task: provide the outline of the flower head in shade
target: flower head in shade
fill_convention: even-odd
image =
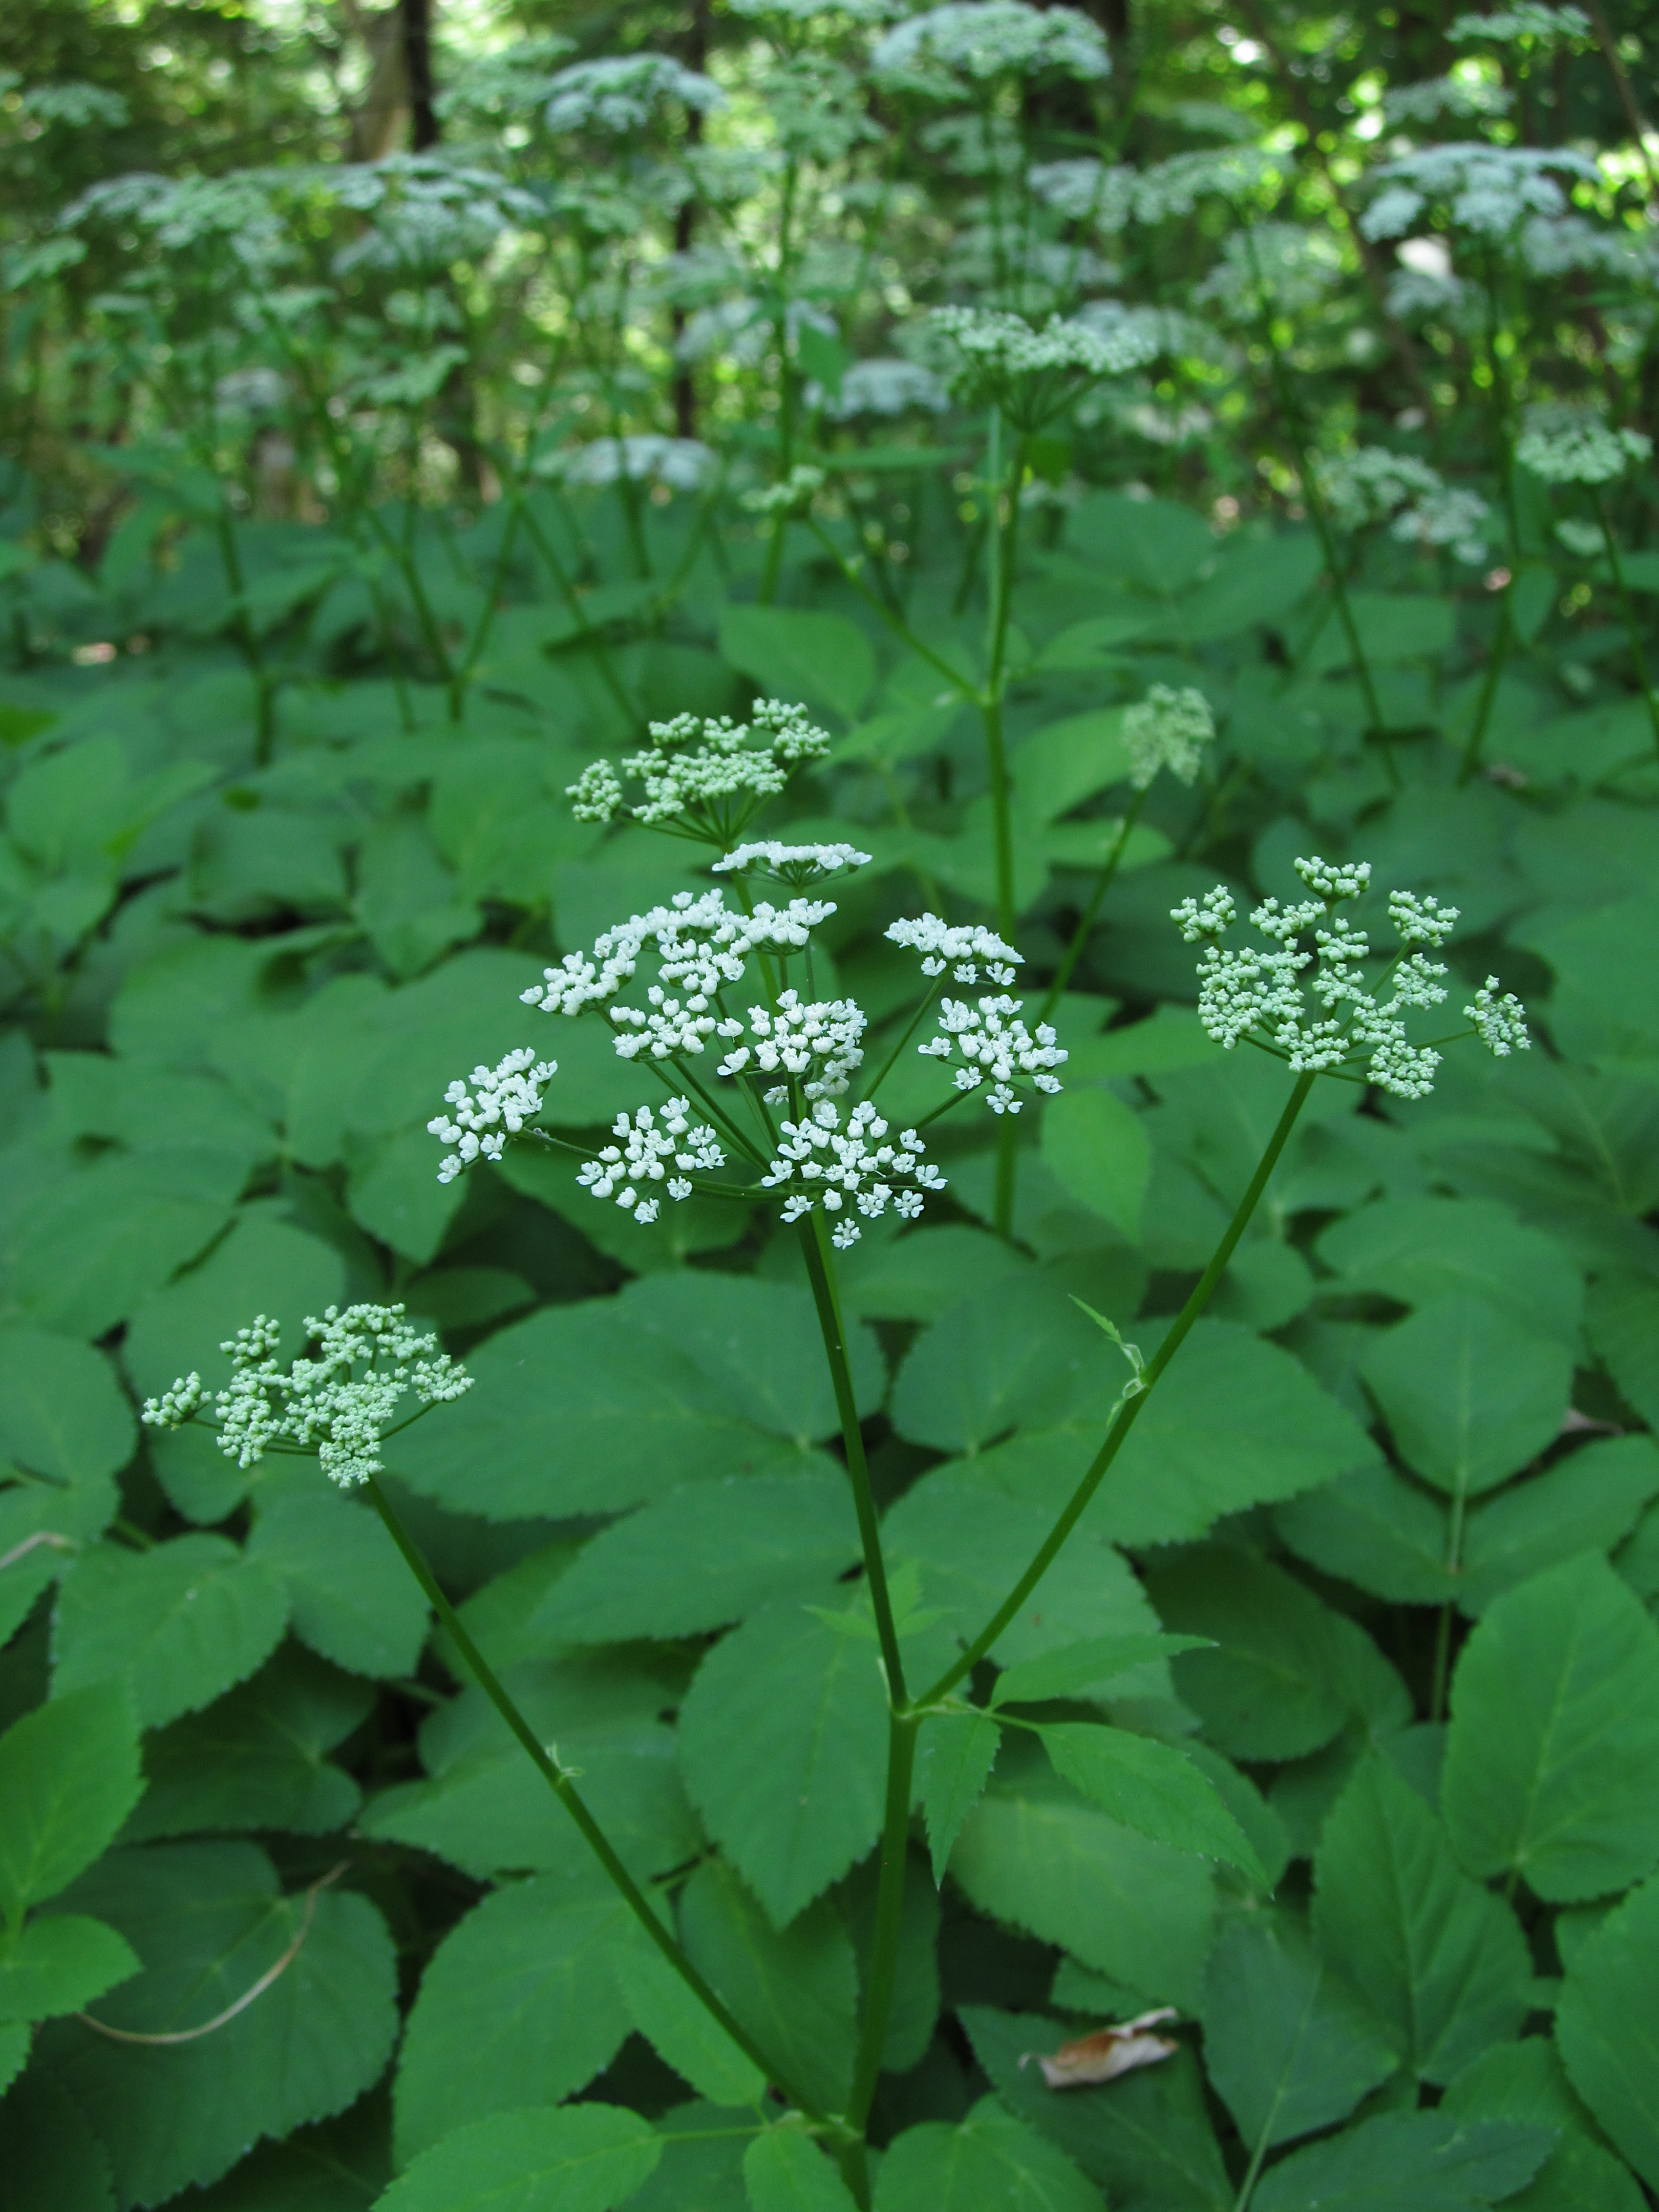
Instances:
[[[1548,47],[1586,42],[1591,34],[1590,19],[1577,6],[1541,4],[1541,0],[1520,0],[1520,3],[1485,13],[1468,12],[1457,15],[1445,35],[1455,44],[1485,39],[1501,45],[1532,41]]]
[[[644,786],[641,798],[627,805],[622,777],[609,761],[593,762],[568,790],[577,819],[609,823],[623,814],[639,823],[730,850],[762,805],[784,790],[791,769],[824,757],[831,741],[799,706],[765,699],[756,702],[747,723],[687,714],[647,726],[647,747],[621,763],[623,774]]]
[[[544,121],[554,133],[587,131],[617,136],[644,129],[659,115],[665,105],[677,105],[702,114],[725,104],[725,95],[711,79],[689,70],[666,56],[647,53],[578,62],[556,73],[549,82]]]
[[[1267,944],[1232,949],[1218,943],[1236,920],[1236,902],[1223,885],[1200,900],[1188,897],[1171,914],[1188,943],[1207,941],[1200,964],[1200,1018],[1207,1033],[1228,1050],[1246,1039],[1284,1059],[1297,1073],[1332,1073],[1369,1080],[1398,1097],[1417,1100],[1430,1096],[1442,1054],[1435,1047],[1410,1042],[1407,1015],[1446,1003],[1445,965],[1426,957],[1443,945],[1458,918],[1457,909],[1412,892],[1390,893],[1388,915],[1402,950],[1379,963],[1366,934],[1338,909],[1367,892],[1371,872],[1369,863],[1334,865],[1316,858],[1294,864],[1312,896],[1286,907],[1269,897],[1254,909],[1250,923]],[[1512,995],[1496,999],[1497,979],[1492,977],[1467,1014],[1471,1030],[1495,1054],[1527,1047],[1522,1011]]]
[[[1062,410],[1080,391],[1103,377],[1124,374],[1150,360],[1158,349],[1148,333],[1134,325],[1101,330],[1078,319],[1052,319],[1040,331],[1020,315],[981,308],[950,307],[935,310],[933,324],[951,343],[958,358],[951,380],[953,395],[970,405],[998,405],[1018,428],[1033,432]]]
[[[1166,769],[1180,781],[1189,786],[1195,780],[1201,764],[1204,749],[1215,737],[1213,714],[1203,693],[1194,688],[1156,684],[1144,700],[1125,710],[1121,732],[1131,762],[1129,781],[1137,791],[1148,788],[1161,769]]]
[[[1520,465],[1547,483],[1565,485],[1598,486],[1617,480],[1634,463],[1646,462],[1653,450],[1651,437],[1633,429],[1615,429],[1589,409],[1553,404],[1534,410],[1515,449]]]
[[[846,842],[794,845],[774,839],[742,845],[713,864],[714,872],[763,875],[799,888],[813,880],[849,871],[867,864],[872,856]]]
[[[308,1351],[284,1369],[276,1357],[281,1335],[276,1322],[262,1315],[220,1346],[233,1363],[231,1382],[214,1395],[219,1449],[246,1470],[272,1448],[317,1453],[324,1473],[343,1488],[363,1482],[381,1471],[380,1443],[407,1400],[413,1400],[416,1411],[459,1398],[471,1388],[472,1377],[440,1349],[436,1335],[418,1333],[409,1322],[403,1305],[329,1306],[322,1317],[305,1321]],[[196,1418],[208,1397],[193,1375],[145,1404],[142,1417],[149,1425],[174,1429]]]
[[[1084,82],[1097,81],[1109,74],[1110,60],[1104,37],[1096,24],[1080,10],[1062,5],[1039,9],[1018,0],[952,0],[902,21],[877,41],[872,52],[871,66],[877,81],[893,89],[915,91],[935,98],[957,98],[1002,78],[1063,76]]]
[[[1560,216],[1567,208],[1565,195],[1553,171],[1596,183],[1601,174],[1589,157],[1566,148],[1532,149],[1477,142],[1428,146],[1382,166],[1374,174],[1381,188],[1359,221],[1362,233],[1372,240],[1404,236],[1431,202],[1444,204],[1453,223],[1494,244],[1507,243],[1529,216]]]

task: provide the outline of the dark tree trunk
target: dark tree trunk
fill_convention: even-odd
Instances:
[[[431,55],[430,16],[431,0],[398,0],[410,117],[410,145],[415,153],[424,152],[440,143],[441,129],[434,108],[434,85]]]

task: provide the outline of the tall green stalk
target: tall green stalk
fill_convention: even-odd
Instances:
[[[1656,743],[1659,748],[1659,700],[1656,699],[1632,599],[1604,498],[1599,489],[1592,489],[1592,496],[1609,565],[1620,599],[1632,659]]]
[[[786,2075],[732,2015],[664,1924],[608,1841],[575,1786],[572,1775],[550,1754],[480,1651],[380,1485],[371,1475],[366,1484],[368,1498],[451,1639],[479,1685],[563,1807],[641,1927],[668,1965],[734,2044],[769,2081],[783,2090],[808,2118],[832,2130],[836,2124],[792,2086]]]

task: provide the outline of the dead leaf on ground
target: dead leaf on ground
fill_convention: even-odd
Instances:
[[[1176,2042],[1148,2031],[1177,2016],[1175,2008],[1164,2007],[1143,2014],[1128,2022],[1108,2026],[1066,2044],[1052,2055],[1035,2052],[1021,2055],[1020,2067],[1036,2059],[1051,2090],[1108,2081],[1131,2069],[1158,2063],[1176,2052]]]

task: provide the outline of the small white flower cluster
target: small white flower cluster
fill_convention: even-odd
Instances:
[[[1609,226],[1595,225],[1579,215],[1536,215],[1522,225],[1519,244],[1520,258],[1529,274],[1554,278],[1579,270],[1617,275],[1639,276],[1648,265],[1640,246],[1629,233]]]
[[[576,1181],[599,1200],[612,1199],[643,1226],[654,1223],[660,1207],[657,1195],[641,1195],[641,1186],[660,1182],[667,1197],[680,1201],[692,1194],[691,1173],[714,1173],[724,1165],[726,1156],[711,1127],[693,1123],[691,1100],[682,1097],[669,1100],[654,1115],[650,1106],[641,1106],[631,1119],[626,1112],[619,1113],[611,1132],[622,1143],[606,1146],[579,1170]],[[670,1161],[678,1173],[667,1173]]]
[[[762,874],[795,887],[868,864],[872,856],[845,842],[793,845],[773,839],[743,844],[713,864],[713,872]]]
[[[1482,1042],[1495,1057],[1507,1057],[1515,1050],[1530,1050],[1531,1042],[1522,1004],[1513,993],[1499,993],[1499,978],[1490,974],[1472,1003],[1463,1008],[1464,1016],[1471,1021]]]
[[[1100,80],[1110,73],[1110,58],[1104,37],[1097,26],[1079,9],[1061,5],[1040,9],[1018,0],[952,0],[902,22],[876,42],[870,58],[875,79],[890,88],[945,97],[1006,75],[1031,77],[1056,72],[1080,81]]]
[[[1588,40],[1592,27],[1588,15],[1576,6],[1541,4],[1541,0],[1521,0],[1519,3],[1484,14],[1467,13],[1456,16],[1446,34],[1451,43],[1462,43],[1477,39],[1489,39],[1503,45],[1532,39],[1547,46]]]
[[[1370,1080],[1398,1097],[1417,1100],[1430,1095],[1441,1056],[1434,1048],[1409,1043],[1405,1018],[1409,1010],[1444,1004],[1446,967],[1413,948],[1393,961],[1375,990],[1366,987],[1363,964],[1372,956],[1369,938],[1334,908],[1368,889],[1370,864],[1334,865],[1316,858],[1294,864],[1314,897],[1286,907],[1270,896],[1252,911],[1251,924],[1278,949],[1225,949],[1209,942],[1200,962],[1200,1019],[1206,1032],[1227,1050],[1249,1036],[1272,1045],[1298,1073],[1364,1068]],[[1389,918],[1404,946],[1441,948],[1459,915],[1431,897],[1397,891],[1389,896]],[[1497,978],[1492,978],[1468,1014],[1478,1036],[1495,1052],[1528,1045],[1522,1012],[1513,995],[1496,1000]],[[1220,938],[1236,917],[1235,901],[1223,885],[1200,901],[1189,897],[1171,913],[1187,942]],[[1316,950],[1309,951],[1297,940],[1311,930]],[[1320,1011],[1310,1013],[1304,993],[1310,990]]]
[[[969,404],[999,404],[1018,428],[1032,431],[1060,410],[1077,390],[1098,378],[1126,373],[1152,358],[1158,349],[1146,331],[1133,325],[1102,331],[1077,319],[1054,319],[1038,331],[1023,316],[993,309],[948,307],[934,310],[933,323],[956,347],[961,360],[951,382],[954,395]]]
[[[846,421],[865,415],[891,417],[917,408],[937,414],[948,405],[948,395],[938,379],[925,366],[901,358],[874,357],[855,362],[842,374],[837,395],[824,401],[825,410],[833,420]]]
[[[1410,456],[1398,455],[1380,447],[1364,447],[1316,460],[1316,478],[1332,519],[1340,528],[1352,532],[1390,516],[1410,497],[1439,491],[1443,480],[1430,465]]]
[[[793,1079],[811,1075],[801,1089],[808,1101],[840,1096],[848,1090],[848,1077],[863,1062],[862,1038],[867,1019],[860,1008],[850,1000],[804,1003],[793,988],[780,994],[775,1011],[757,1006],[748,1009],[748,1028],[735,1016],[719,1022],[716,1031],[731,1047],[715,1071],[723,1077],[734,1077],[752,1068],[769,1076],[782,1072]],[[788,1087],[779,1084],[763,1093],[768,1103],[788,1103]]]
[[[1236,145],[1213,149],[1203,149],[1176,155],[1141,172],[1133,188],[1133,213],[1139,222],[1149,223],[1190,216],[1201,198],[1217,195],[1235,202],[1280,174],[1286,167],[1285,157],[1263,147]]]
[[[1479,566],[1486,559],[1491,510],[1488,502],[1476,492],[1462,488],[1444,486],[1422,495],[1395,519],[1389,534],[1397,540],[1429,547],[1449,546],[1455,558],[1470,566]]]
[[[800,464],[792,468],[787,477],[770,486],[752,489],[742,494],[742,505],[750,512],[763,516],[786,516],[808,509],[824,483],[826,471],[813,464]]]
[[[498,1162],[508,1135],[516,1135],[541,1109],[544,1088],[558,1070],[556,1061],[538,1061],[532,1048],[522,1048],[508,1053],[494,1070],[481,1065],[473,1069],[471,1079],[476,1097],[462,1078],[452,1082],[444,1095],[453,1114],[437,1115],[427,1123],[428,1132],[458,1149],[444,1157],[438,1171],[439,1182],[447,1183],[479,1156]]]
[[[720,888],[697,896],[686,892],[601,934],[588,954],[567,953],[558,968],[544,969],[544,981],[520,994],[522,1002],[545,1012],[575,1016],[587,1006],[606,1004],[632,979],[647,945],[654,947],[661,981],[705,999],[744,977],[749,956],[757,951],[787,953],[805,948],[811,931],[836,910],[832,902],[793,898],[783,909],[762,902],[748,914],[727,910]],[[648,1018],[629,1009],[612,1008],[612,1020],[635,1026]],[[639,1047],[623,1038],[617,1048],[630,1058]]]
[[[983,926],[950,926],[931,913],[894,921],[884,933],[890,942],[922,953],[921,971],[930,977],[939,976],[949,964],[954,981],[970,986],[979,981],[981,964],[988,980],[1003,987],[1013,983],[1015,966],[1023,963],[1023,956]]]
[[[668,57],[648,53],[577,63],[558,72],[550,81],[544,120],[554,133],[593,129],[619,135],[645,127],[664,101],[675,100],[702,114],[725,105],[725,95],[710,78],[688,70]]]
[[[1161,769],[1167,769],[1180,782],[1190,786],[1198,775],[1204,748],[1215,738],[1215,725],[1209,702],[1195,687],[1177,688],[1161,684],[1153,685],[1145,700],[1126,709],[1122,723],[1122,738],[1131,762],[1129,781],[1135,790],[1147,790]]]
[[[606,437],[553,453],[535,471],[540,475],[556,475],[568,485],[600,487],[622,480],[657,482],[671,489],[694,491],[704,488],[719,471],[719,458],[710,447],[698,441],[671,437],[657,434],[632,434],[620,438]]]
[[[1505,88],[1479,76],[1454,74],[1387,90],[1382,100],[1383,118],[1392,125],[1405,123],[1431,124],[1446,113],[1459,118],[1502,116],[1513,105],[1513,96]]]
[[[1108,167],[1091,157],[1077,157],[1032,165],[1026,181],[1034,194],[1070,222],[1091,222],[1102,230],[1115,232],[1124,228],[1133,210],[1136,172],[1126,164]]]
[[[577,819],[609,823],[622,811],[642,824],[669,828],[730,848],[735,836],[765,799],[783,791],[792,767],[823,757],[831,746],[828,734],[811,722],[803,707],[763,699],[755,703],[749,723],[686,714],[648,725],[649,748],[623,761],[623,770],[645,785],[642,802],[624,809],[622,780],[608,760],[592,763],[568,790]]]
[[[285,1373],[275,1357],[280,1339],[277,1323],[263,1315],[220,1346],[233,1361],[232,1382],[216,1395],[219,1449],[245,1469],[257,1463],[268,1448],[282,1443],[303,1450],[316,1445],[323,1472],[343,1488],[380,1473],[380,1443],[402,1399],[411,1392],[420,1407],[457,1400],[471,1387],[472,1377],[439,1349],[436,1335],[418,1334],[408,1322],[404,1306],[360,1305],[328,1308],[321,1320],[307,1317],[304,1331],[314,1351],[296,1359]],[[175,1428],[191,1417],[207,1397],[193,1375],[145,1403],[142,1418],[152,1425]]]
[[[1601,174],[1589,157],[1569,149],[1501,147],[1479,142],[1426,147],[1381,167],[1375,173],[1382,187],[1361,218],[1360,229],[1372,241],[1404,235],[1431,202],[1444,202],[1455,223],[1496,243],[1508,240],[1526,216],[1562,215],[1567,204],[1550,170],[1559,170],[1595,183]]]
[[[1230,234],[1224,245],[1222,259],[1192,292],[1194,304],[1213,301],[1231,315],[1246,319],[1270,307],[1286,314],[1301,313],[1317,305],[1342,276],[1342,254],[1335,236],[1328,231],[1283,222],[1264,222]]]
[[[922,1212],[925,1190],[945,1188],[945,1180],[936,1166],[922,1158],[923,1148],[915,1128],[904,1129],[896,1145],[884,1142],[890,1126],[867,1101],[854,1108],[843,1132],[838,1109],[826,1100],[816,1105],[809,1120],[781,1123],[779,1149],[761,1183],[773,1188],[800,1180],[808,1188],[788,1194],[781,1216],[788,1223],[812,1212],[818,1202],[830,1215],[841,1214],[850,1199],[865,1218],[878,1218],[890,1204],[902,1218],[914,1219]],[[833,1231],[832,1243],[842,1249],[859,1241],[860,1225],[850,1216]]]
[[[1321,460],[1316,465],[1317,481],[1334,522],[1351,532],[1394,516],[1390,534],[1399,541],[1431,546],[1450,545],[1455,557],[1473,566],[1485,559],[1490,507],[1480,494],[1446,485],[1437,471],[1415,457],[1397,455],[1382,447],[1368,447]]]
[[[1654,449],[1650,437],[1636,430],[1613,428],[1588,409],[1550,405],[1536,410],[1516,447],[1516,459],[1533,474],[1550,483],[1600,486],[1621,477],[1631,464],[1646,462]]]
[[[954,1085],[960,1092],[977,1090],[988,1078],[993,1085],[985,1102],[994,1114],[1019,1113],[1022,1103],[1012,1086],[1020,1077],[1030,1077],[1037,1090],[1053,1095],[1063,1087],[1052,1071],[1068,1059],[1068,1051],[1058,1046],[1054,1027],[1040,1023],[1034,1036],[1018,1016],[1023,1002],[1005,995],[981,998],[973,1003],[945,998],[940,1002],[939,1033],[917,1048],[921,1055],[947,1060],[956,1050],[963,1063],[955,1072]]]

